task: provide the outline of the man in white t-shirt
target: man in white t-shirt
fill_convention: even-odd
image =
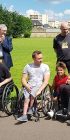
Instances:
[[[50,73],[49,66],[46,64],[42,63],[43,59],[43,56],[41,51],[34,51],[32,55],[32,57],[34,62],[30,64],[27,64],[24,68],[22,78],[22,84],[24,87],[24,93],[25,99],[24,104],[23,115],[21,117],[16,120],[21,121],[25,122],[23,121],[28,121],[27,116],[27,110],[29,115],[32,111],[32,109],[35,97],[39,95],[39,93],[40,95],[42,91],[47,85],[50,77]],[[30,101],[30,105],[29,110],[28,112],[28,107]]]

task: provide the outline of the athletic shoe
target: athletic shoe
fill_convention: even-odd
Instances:
[[[48,114],[49,117],[50,115],[51,119],[54,115],[54,111],[52,110],[46,114]]]
[[[28,120],[27,115],[22,115],[21,117],[17,118],[18,121],[23,122],[27,122]]]
[[[66,122],[69,127],[70,125],[70,120],[67,120]]]

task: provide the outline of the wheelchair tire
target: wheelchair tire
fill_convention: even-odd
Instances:
[[[42,110],[45,116],[46,114],[47,116],[47,112],[50,111],[52,104],[51,91],[51,86],[48,84],[44,90],[42,92]]]
[[[23,112],[24,101],[25,97],[24,98],[23,86],[19,91],[18,100],[18,105],[20,114],[21,113]]]
[[[2,99],[2,107],[4,112],[8,115],[12,115],[14,112],[16,108],[17,104],[18,94],[19,92],[17,86],[12,82],[11,82],[7,84],[4,89]]]

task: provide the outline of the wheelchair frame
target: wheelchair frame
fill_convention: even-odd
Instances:
[[[12,80],[11,82],[10,82],[7,84],[6,85],[4,88],[1,100],[2,106],[2,111],[6,113],[8,115],[12,115],[14,113],[14,109],[17,103],[18,95],[19,92],[17,87]]]
[[[41,94],[41,98],[40,95],[38,99],[38,97],[36,98],[35,99],[34,106],[33,104],[33,109],[34,113],[33,111],[33,116],[35,117],[35,121],[38,121],[41,116],[40,117],[40,112],[42,112],[44,116],[46,116],[48,111],[50,110],[52,105],[51,90],[51,86],[48,84],[42,92]],[[18,97],[17,104],[14,114],[13,114],[16,119],[16,115],[20,116],[18,115],[21,114],[22,114],[23,109],[24,99],[23,86],[19,91],[19,93],[17,97]],[[32,117],[28,116],[29,119]],[[39,99],[41,100],[38,100]]]

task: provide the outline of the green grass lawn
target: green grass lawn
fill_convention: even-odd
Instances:
[[[53,47],[53,38],[27,38],[29,39],[22,38],[18,39],[20,38],[16,39],[13,39],[13,46],[12,57],[14,66],[11,69],[11,74],[13,78],[16,85],[20,88],[21,86],[21,81],[22,71],[25,65],[28,63],[32,62],[32,60],[31,56],[33,51],[37,50],[41,50],[43,54],[44,57],[43,62],[49,65],[51,73],[50,81],[48,82],[52,83],[53,78],[55,74],[55,68],[56,58],[52,45]]]

